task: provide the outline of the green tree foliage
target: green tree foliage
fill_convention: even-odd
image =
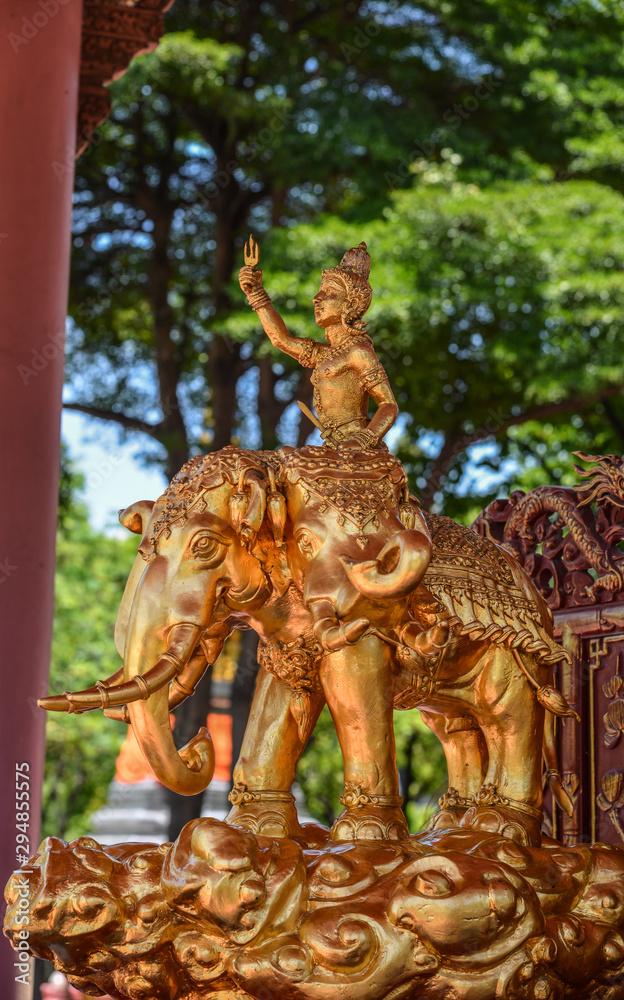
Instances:
[[[116,539],[96,533],[89,525],[85,508],[75,495],[81,486],[81,478],[72,473],[66,459],[64,479],[69,479],[64,513],[57,539],[57,567],[55,589],[55,616],[50,683],[50,691],[79,690],[109,676],[120,667],[120,661],[113,642],[113,629],[118,606],[135,553],[136,542]],[[51,834],[71,839],[87,832],[90,814],[104,803],[109,783],[113,776],[116,757],[126,732],[125,725],[105,718],[99,711],[82,715],[48,714],[46,728],[46,754],[43,793],[42,831],[44,836]]]
[[[401,792],[404,800],[403,807],[411,832],[416,833],[422,831],[438,807],[438,800],[448,787],[448,777],[445,759],[439,741],[423,722],[417,710],[394,713],[394,727]]]
[[[464,155],[466,164],[479,180],[489,182],[491,178],[541,176],[562,179],[588,177],[622,191],[623,181],[624,66],[621,59],[624,8],[607,0],[564,0],[552,2],[477,0],[427,0],[420,8],[428,13],[440,34],[438,58],[443,65],[464,55],[465,78],[477,66],[482,73],[489,67],[492,81],[499,83],[491,97],[472,96],[464,84],[462,97],[441,118],[455,130],[456,140],[448,143]]]
[[[443,164],[445,155],[463,158],[459,179],[485,189],[494,181],[589,177],[617,189],[621,188],[623,97],[621,51],[623,16],[620,6],[586,0],[540,4],[527,2],[331,3],[327,0],[265,3],[177,1],[169,15],[169,33],[154,54],[137,59],[113,89],[113,114],[78,165],[67,405],[110,421],[149,444],[144,455],[164,464],[171,475],[197,448],[222,447],[236,433],[248,443],[273,447],[293,424],[282,417],[293,398],[310,399],[307,375],[250,343],[227,335],[227,322],[242,298],[231,278],[240,262],[242,240],[251,226],[258,234],[312,220],[322,211],[345,218],[347,246],[355,228],[369,232],[387,208],[393,189],[412,186],[411,164],[423,159]],[[403,392],[402,408],[412,421],[420,420],[420,402]],[[299,434],[300,444],[312,428],[303,421]],[[501,385],[490,380],[495,404]],[[432,468],[432,493],[437,491],[437,470]],[[453,392],[442,403],[456,405]],[[574,240],[572,218],[566,238]],[[297,255],[284,264],[293,271]]]

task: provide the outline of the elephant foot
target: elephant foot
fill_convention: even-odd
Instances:
[[[401,841],[409,839],[409,832],[405,817],[401,809],[402,800],[401,796],[377,795],[370,795],[362,790],[360,786],[349,784],[345,786],[345,793],[340,800],[345,808],[335,821],[330,832],[330,839],[336,841],[377,841],[382,840]]]
[[[434,814],[427,827],[427,832],[439,830],[449,829],[457,827],[467,811],[472,804],[471,800],[460,795],[456,788],[450,787],[446,793],[439,798],[438,803],[441,810]]]
[[[267,837],[289,838],[300,837],[304,834],[297,815],[294,796],[289,792],[264,789],[253,790],[242,784],[236,784],[229,796],[232,808],[224,820],[228,825],[240,827],[254,834]]]
[[[541,827],[544,811],[500,794],[492,784],[485,784],[476,794],[471,805],[462,818],[459,825],[463,828],[477,829],[501,836],[526,846],[540,847],[541,843]]]

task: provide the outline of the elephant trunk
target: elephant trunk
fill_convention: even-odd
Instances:
[[[313,630],[314,634],[326,651],[335,651],[343,648],[347,645],[355,645],[368,630],[370,626],[368,619],[361,618],[351,622],[339,622],[337,618],[334,616],[321,619],[315,623]]]
[[[204,727],[181,751],[176,750],[169,718],[169,691],[166,683],[144,700],[129,702],[127,706],[128,715],[138,743],[156,778],[168,788],[180,794],[191,795],[200,793],[208,786],[214,773],[215,758],[212,740]],[[170,631],[167,649],[159,658],[159,662],[166,661],[175,667],[175,674],[179,673],[192,656],[201,631],[200,625],[184,622],[174,625]],[[142,679],[133,661],[137,658],[132,652],[133,645],[130,641],[127,669],[131,681],[136,679],[140,685]]]
[[[401,531],[396,538],[386,544],[375,560],[353,563],[345,559],[341,560],[350,581],[365,598],[372,600],[394,599],[406,596],[417,587],[425,573],[431,557],[431,544],[425,533],[411,529]]]

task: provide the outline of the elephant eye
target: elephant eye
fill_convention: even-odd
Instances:
[[[306,559],[314,556],[319,546],[316,538],[310,533],[306,531],[303,531],[298,534],[296,541],[300,552]]]
[[[193,540],[190,547],[190,554],[192,558],[204,560],[212,560],[216,557],[222,557],[224,548],[223,544],[209,534],[203,533],[196,536]]]

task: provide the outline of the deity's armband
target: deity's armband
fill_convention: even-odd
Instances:
[[[388,382],[387,374],[381,363],[378,363],[365,371],[361,376],[361,384],[365,391],[369,393],[377,385],[384,382]]]
[[[316,341],[309,339],[303,340],[303,347],[299,356],[298,361],[303,367],[310,368],[314,368],[319,359],[320,350],[320,346]]]

